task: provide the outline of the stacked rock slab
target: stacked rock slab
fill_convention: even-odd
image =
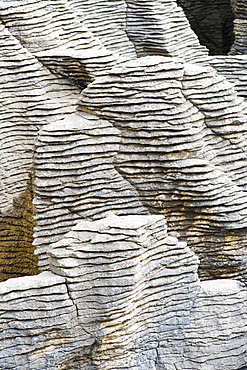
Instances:
[[[191,29],[187,20],[181,8],[177,6],[176,1],[159,0],[151,2],[144,0],[126,0],[127,8],[126,30],[129,38],[135,46],[138,57],[149,55],[162,55],[182,58],[187,61],[203,61],[208,53],[207,49],[200,44],[197,37]]]
[[[115,63],[117,56],[108,51],[99,41],[95,39],[90,31],[84,26],[80,22],[74,13],[68,6],[67,2],[62,0],[46,0],[38,1],[34,0],[20,1],[11,1],[0,2],[0,15],[11,34],[17,38],[23,46],[27,49],[53,72],[61,76],[66,77],[74,84],[83,89],[92,79],[94,75],[101,75],[107,72]],[[33,16],[30,19],[30,10]]]
[[[238,94],[246,99],[247,95],[247,76],[246,72],[247,64],[247,55],[229,55],[227,56],[220,56],[208,57],[207,59],[210,65],[217,70],[218,73],[224,75],[228,80],[234,84],[234,87]]]
[[[43,0],[1,0],[0,15],[5,26],[0,29],[3,65],[0,69],[3,94],[0,158],[2,212],[4,216],[2,246],[7,239],[27,242],[28,258],[8,246],[8,255],[14,257],[19,275],[37,273],[36,261],[31,246],[33,222],[32,191],[36,215],[35,244],[40,268],[49,271],[36,276],[12,279],[0,284],[0,368],[23,370],[115,370],[120,369],[143,370],[238,370],[247,364],[246,289],[240,282],[227,279],[201,283],[197,277],[198,259],[182,239],[186,239],[200,257],[202,278],[227,277],[243,278],[246,271],[246,146],[246,106],[227,81],[210,68],[200,68],[182,61],[207,63],[206,49],[200,46],[183,13],[173,0],[137,1]],[[94,78],[83,95],[78,112],[75,113],[75,97]],[[168,220],[168,230],[181,237],[180,241],[167,234],[164,216],[151,216],[148,212],[164,214]],[[7,230],[14,218],[22,225],[25,233]],[[152,54],[179,56],[179,60],[156,56]],[[32,269],[25,269],[27,259],[34,261]],[[129,64],[121,64],[121,59],[133,59]],[[115,62],[121,65],[110,72]],[[95,29],[94,15],[100,29]],[[150,53],[152,57],[136,58]],[[113,53],[119,49],[121,58]],[[116,215],[106,216],[112,210]],[[8,258],[5,253],[3,266]]]
[[[92,222],[85,221],[79,223],[59,242],[53,245],[49,253],[51,257],[50,262],[51,271],[66,278],[70,296],[77,306],[79,320],[86,331],[92,333],[96,340],[93,356],[93,363],[96,368],[108,370],[117,368],[126,369],[138,368],[149,369],[155,368],[155,364],[157,341],[163,340],[168,343],[175,333],[179,336],[179,328],[186,326],[193,299],[198,289],[197,282],[197,259],[184,243],[180,243],[174,238],[167,237],[163,216],[139,216],[133,215],[120,217],[114,216]],[[170,295],[171,291],[180,298],[176,301],[177,309],[175,313],[173,299]]]
[[[75,304],[74,304],[69,295],[64,278],[53,274],[48,271],[36,276],[10,279],[0,284],[0,312],[1,326],[0,369],[33,370],[57,369],[58,363],[60,369],[64,368],[62,363],[66,363],[72,358],[76,357],[79,351],[81,357],[85,357],[85,364],[87,363],[88,349],[95,340],[89,334],[84,331],[79,323]]]
[[[53,370],[57,369],[76,370],[109,370],[126,369],[137,370],[164,369],[175,370],[238,369],[247,362],[246,320],[247,290],[237,281],[216,281],[200,283],[197,275],[198,259],[185,243],[167,235],[165,220],[162,216],[118,216],[112,215],[95,221],[81,221],[58,242],[51,245],[49,252],[49,265],[52,272],[45,272],[35,277],[28,277],[8,280],[0,285],[0,315],[2,324],[0,367],[7,369]]]
[[[136,58],[136,51],[133,43],[129,40],[126,20],[128,12],[128,3],[124,0],[113,0],[109,1],[101,0],[96,1],[92,0],[80,1],[82,0],[67,0],[70,8],[74,11],[81,23],[87,27],[107,49],[117,53],[123,58],[133,59]]]
[[[32,189],[30,184],[31,178],[31,170],[33,166],[33,156],[35,141],[40,127],[73,112],[76,106],[78,91],[62,78],[58,79],[54,76],[16,40],[2,24],[0,30],[0,37],[1,41],[0,52],[1,59],[0,63],[1,99],[0,115],[1,119],[0,132],[0,240],[0,280],[23,275],[37,273],[37,259],[33,256],[32,237],[34,223],[33,216]]]
[[[246,106],[242,99],[237,96],[230,83],[212,69],[182,63],[170,58],[151,56],[131,61],[113,69],[108,76],[97,79],[83,92],[80,106],[80,110],[89,109],[103,118],[108,119],[121,131],[122,138],[119,152],[116,158],[116,163],[120,171],[138,191],[141,200],[152,213],[161,213],[167,216],[169,230],[184,236],[201,258],[201,274],[203,278],[235,277],[246,273],[246,229],[247,224],[246,195],[246,176],[245,172],[246,160]]]
[[[138,193],[117,171],[114,167],[113,159],[119,148],[120,132],[107,121],[92,115],[76,113],[61,121],[46,126],[40,132],[37,144],[35,162],[34,185],[34,202],[36,215],[35,217],[37,224],[34,235],[35,239],[34,243],[37,247],[35,253],[39,255],[39,267],[43,269],[47,268],[47,252],[50,248],[51,243],[62,238],[67,231],[81,219],[96,219],[104,217],[110,210],[120,215],[131,214],[144,214],[148,212],[138,199]]]
[[[203,62],[208,53],[206,48],[200,45],[197,37],[191,29],[187,20],[182,10],[174,0],[156,0],[151,2],[144,0],[116,0],[112,1],[72,0],[68,0],[69,5],[75,12],[80,20],[103,44],[108,49],[116,52],[120,54],[122,58],[128,59],[132,59],[143,56],[153,54],[178,56],[190,61],[199,61]]]

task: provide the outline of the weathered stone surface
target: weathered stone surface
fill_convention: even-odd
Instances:
[[[162,216],[118,216],[113,215],[94,221],[80,221],[59,241],[51,245],[48,253],[51,272],[45,272],[35,277],[12,279],[0,284],[2,334],[1,347],[3,351],[0,357],[0,366],[5,368],[28,369],[88,369],[114,370],[119,369],[173,369],[186,370],[219,369],[223,368],[236,369],[245,364],[247,360],[246,353],[246,315],[247,291],[238,281],[224,280],[199,283],[197,273],[198,259],[185,243],[167,235],[165,220]],[[18,347],[15,343],[18,335]]]
[[[69,8],[67,1],[59,0],[43,0],[38,2],[34,0],[21,1],[17,0],[13,1],[1,1],[0,14],[12,35],[18,39],[22,45],[26,48],[53,72],[69,79],[73,83],[78,85],[82,88],[92,80],[93,76],[105,73],[115,62],[117,58],[93,37],[92,33],[84,26],[80,23],[76,16]],[[32,16],[30,19],[30,11],[32,11]],[[13,18],[13,11],[15,15]]]
[[[229,55],[227,56],[220,56],[208,57],[208,61],[212,67],[214,67],[218,72],[226,77],[230,81],[234,84],[234,87],[238,94],[246,99],[247,93],[247,75],[246,71],[247,65],[247,59],[246,55]]]
[[[0,57],[1,106],[0,145],[0,199],[1,203],[0,236],[0,279],[25,275],[39,274],[11,279],[0,284],[0,368],[23,370],[115,370],[120,369],[143,370],[238,370],[247,366],[247,349],[246,286],[233,278],[246,281],[246,103],[236,92],[245,97],[245,56],[208,57],[207,49],[199,43],[182,10],[174,0],[126,0],[102,1],[58,0],[0,1]],[[231,54],[245,51],[245,3],[234,1],[236,39]],[[197,273],[198,263],[201,278],[214,280],[200,282]],[[199,2],[194,1],[195,12]]]
[[[246,160],[246,105],[242,98],[238,97],[230,83],[212,69],[188,64],[183,65],[180,61],[169,58],[151,56],[130,61],[112,70],[109,76],[97,79],[83,91],[80,106],[81,110],[87,109],[112,122],[121,132],[122,139],[116,162],[120,171],[132,184],[137,190],[144,205],[153,213],[161,213],[166,215],[169,229],[184,237],[199,255],[201,260],[201,276],[205,278],[235,277],[246,273],[246,173],[244,164]]]
[[[124,0],[113,0],[109,1],[101,0],[96,1],[88,0],[84,1],[72,0],[67,0],[71,9],[74,11],[81,23],[88,28],[107,49],[117,53],[123,58],[133,59],[137,57],[134,45],[129,38],[127,26],[128,6],[128,2]]]
[[[174,0],[165,1],[159,0],[148,2],[144,0],[115,0],[106,2],[102,0],[98,1],[87,0],[82,2],[77,0],[68,0],[70,7],[75,11],[82,24],[86,25],[95,36],[109,49],[120,54],[122,58],[132,59],[138,57],[153,54],[178,56],[190,61],[203,61],[207,55],[207,49],[199,43],[197,36],[193,33],[183,12]]]
[[[34,202],[36,214],[35,218],[37,222],[34,235],[35,239],[34,243],[37,247],[36,252],[39,256],[39,268],[46,269],[46,252],[50,247],[51,243],[60,239],[80,218],[95,219],[104,217],[108,211],[114,211],[120,215],[135,213],[144,214],[148,212],[139,200],[137,191],[115,169],[113,160],[119,148],[119,132],[109,121],[99,119],[94,115],[76,113],[61,122],[53,123],[44,127],[40,132],[36,151],[34,181]]]
[[[161,55],[179,57],[189,61],[204,61],[207,54],[207,49],[200,44],[197,37],[192,31],[186,18],[181,8],[177,6],[176,1],[159,0],[151,2],[144,0],[126,0],[127,7],[126,30],[129,38],[134,44],[138,56],[155,55]]]
[[[33,153],[37,134],[40,128],[53,120],[57,120],[74,111],[77,101],[78,91],[63,78],[58,79],[54,76],[9,33],[8,29],[1,25],[0,30],[0,61],[1,101],[0,116],[1,120],[0,131],[0,260],[0,280],[23,275],[37,273],[37,259],[33,255],[34,248],[32,247],[34,219],[33,221],[32,188],[30,184],[31,172],[33,164]]]
[[[94,341],[91,335],[85,332],[79,324],[76,307],[70,297],[65,283],[65,279],[48,272],[44,272],[39,275],[30,277],[22,277],[8,280],[0,284],[0,312],[1,324],[0,357],[0,367],[3,369],[15,369],[19,370],[24,369],[41,370],[63,368],[66,363],[77,356],[85,357],[85,364],[87,363],[88,349]]]

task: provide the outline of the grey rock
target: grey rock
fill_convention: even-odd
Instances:
[[[1,0],[0,5],[0,56],[1,107],[0,144],[0,279],[5,281],[0,284],[0,368],[23,370],[115,370],[120,369],[143,370],[236,370],[247,366],[246,274],[246,122],[245,33],[246,5],[240,0],[231,1],[235,16],[235,41],[229,56],[209,57],[206,47],[200,44],[183,11],[174,0],[117,0],[111,1],[49,0]],[[197,0],[193,5],[193,11],[199,9]]]
[[[120,172],[126,176],[138,191],[141,200],[151,213],[161,213],[167,216],[169,231],[179,232],[180,236],[185,237],[189,244],[201,259],[200,276],[204,278],[239,277],[246,280],[246,242],[245,229],[247,225],[246,210],[246,177],[244,168],[240,169],[246,161],[246,104],[243,98],[239,97],[229,82],[222,76],[218,75],[214,69],[190,64],[182,64],[180,60],[158,56],[149,56],[128,62],[114,68],[108,77],[98,78],[84,90],[80,101],[79,110],[89,109],[102,118],[110,120],[121,132],[122,139],[119,151],[116,157],[116,163]],[[172,78],[172,89],[159,88]],[[121,94],[106,88],[111,85],[122,90]],[[242,247],[238,245],[236,254],[236,240],[241,240]],[[141,67],[145,73],[140,74]]]
[[[93,221],[80,221],[59,241],[51,245],[48,254],[50,272],[44,272],[37,276],[12,279],[0,284],[1,312],[1,348],[0,365],[5,368],[28,369],[112,369],[215,369],[221,368],[236,369],[246,363],[246,312],[247,297],[246,288],[237,281],[229,280],[221,280],[200,282],[197,275],[198,259],[186,244],[168,235],[164,216],[144,215],[118,216],[111,214],[105,218]],[[118,241],[127,239],[127,243]]]

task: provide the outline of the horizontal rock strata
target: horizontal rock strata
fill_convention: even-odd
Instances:
[[[245,173],[246,155],[246,105],[243,100],[237,96],[230,83],[212,69],[183,64],[170,58],[158,57],[146,57],[126,63],[112,70],[108,77],[97,79],[83,92],[79,110],[88,109],[109,120],[121,131],[122,140],[116,162],[119,170],[132,184],[138,191],[141,200],[152,213],[161,213],[166,215],[168,221],[169,229],[189,238],[189,243],[199,254],[201,261],[201,276],[206,277],[238,276],[246,271],[246,242],[245,229],[247,225],[246,210],[246,177]]]
[[[83,88],[92,80],[94,75],[100,75],[106,73],[116,61],[117,57],[109,51],[93,37],[92,33],[81,23],[74,13],[68,6],[67,2],[62,0],[44,0],[37,2],[36,0],[20,1],[11,1],[1,2],[0,11],[0,15],[11,34],[19,40],[22,45],[26,48],[53,72],[67,78],[73,83]],[[30,11],[32,11],[32,16],[30,19]]]
[[[211,66],[216,69],[218,73],[224,75],[228,80],[234,84],[234,87],[238,94],[246,99],[247,95],[247,76],[246,72],[247,64],[247,59],[246,55],[229,55],[227,56],[220,56],[208,57],[208,61]]]
[[[0,369],[33,370],[220,370],[239,370],[247,367],[247,286],[231,277],[246,282],[247,260],[246,256],[247,198],[246,158],[247,122],[245,63],[246,6],[243,0],[231,0],[235,16],[235,42],[230,52],[237,55],[208,57],[207,47],[201,45],[178,4],[192,6],[191,15],[206,6],[221,6],[226,0],[205,3],[187,0],[115,0],[111,1],[75,0],[0,0],[0,80],[1,84],[0,169],[0,280],[8,279],[0,284]],[[230,37],[227,15],[219,10],[213,19],[223,19],[216,37],[223,46],[229,48]],[[203,17],[206,23],[211,18],[209,10]],[[199,280],[197,270],[204,281]]]
[[[79,0],[67,0],[70,8],[74,11],[81,23],[89,29],[93,34],[107,49],[117,53],[123,58],[132,59],[137,57],[134,45],[129,39],[126,20],[128,12],[128,3],[124,0],[113,0],[109,1],[99,0],[98,1],[90,0],[83,1]]]
[[[135,215],[123,216],[109,215],[108,217],[93,221],[80,221],[58,242],[52,244],[49,253],[49,265],[52,272],[45,272],[35,277],[12,279],[0,284],[0,315],[2,323],[0,367],[31,370],[56,369],[116,370],[120,369],[147,370],[152,369],[191,370],[216,369],[226,368],[235,370],[246,363],[246,312],[247,296],[246,289],[237,281],[225,280],[200,283],[197,275],[198,259],[185,243],[167,235],[166,226],[163,216],[139,216]],[[19,346],[15,346],[17,335]]]
[[[39,266],[44,270],[46,263],[46,252],[50,247],[51,243],[60,239],[78,220],[83,218],[92,219],[104,217],[107,212],[113,211],[120,215],[135,213],[142,214],[148,212],[140,202],[136,191],[117,171],[114,167],[113,159],[119,149],[119,131],[108,122],[91,115],[78,113],[70,116],[62,122],[58,122],[46,126],[40,131],[39,140],[36,151],[34,182],[35,186],[34,201],[37,224],[34,235],[35,239],[34,244],[37,248],[35,253],[39,254]]]
[[[75,306],[71,300],[68,293],[64,278],[55,275],[49,272],[45,272],[37,276],[29,277],[23,277],[9,280],[0,284],[0,298],[1,302],[0,315],[1,319],[0,356],[0,367],[3,369],[17,369],[15,370],[28,369],[36,370],[57,369],[58,364],[60,369],[64,368],[63,363],[69,362],[71,358],[75,357],[79,353],[83,357],[82,349],[84,349],[84,356],[87,357],[88,353],[88,347],[92,345],[94,339],[82,329],[79,323]]]
[[[37,135],[40,128],[55,119],[58,120],[75,110],[79,90],[70,85],[64,77],[57,78],[53,75],[15,39],[5,27],[0,25],[0,57],[1,104],[0,115],[1,119],[0,132],[0,241],[0,280],[23,275],[37,273],[37,258],[33,257],[32,236],[34,223],[33,214],[31,176],[34,148]]]
[[[208,53],[207,49],[200,44],[197,37],[191,29],[182,9],[178,7],[176,1],[157,0],[149,3],[145,0],[126,0],[127,6],[126,31],[129,38],[135,46],[138,57],[155,54],[182,58],[187,61],[203,61]]]

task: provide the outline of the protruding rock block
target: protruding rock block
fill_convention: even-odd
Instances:
[[[39,256],[39,265],[43,270],[46,265],[46,253],[51,243],[61,239],[66,232],[81,219],[96,219],[104,217],[108,211],[113,211],[120,215],[135,213],[144,214],[148,212],[138,199],[138,193],[129,182],[124,179],[114,167],[114,159],[119,148],[120,132],[108,121],[99,119],[95,116],[87,114],[75,113],[64,120],[46,126],[40,133],[36,151],[34,183],[35,187],[34,200],[37,224],[34,235],[35,239],[34,243],[37,247],[36,252]]]
[[[51,370],[66,368],[69,362],[73,362],[73,358],[84,357],[84,365],[89,354],[88,348],[93,344],[94,340],[91,335],[85,332],[81,327],[78,320],[76,308],[70,297],[63,277],[57,276],[49,272],[44,272],[39,275],[30,277],[22,277],[14,279],[10,279],[0,284],[0,317],[1,327],[0,368],[4,369]]]

